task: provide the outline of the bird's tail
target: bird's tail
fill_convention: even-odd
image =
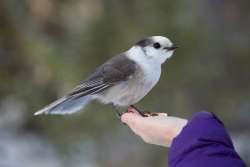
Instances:
[[[92,96],[88,95],[87,96],[77,97],[78,98],[72,97],[63,97],[57,100],[51,104],[40,110],[34,113],[34,115],[47,114],[56,114],[60,115],[71,114],[79,111],[85,107],[91,100],[93,100]]]

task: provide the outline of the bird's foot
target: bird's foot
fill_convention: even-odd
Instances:
[[[145,117],[154,116],[159,116],[159,114],[158,113],[150,112],[144,112],[143,115],[144,113]]]
[[[143,117],[156,116],[158,116],[158,113],[150,112],[144,112],[140,110],[133,105],[129,106],[134,109]],[[129,110],[129,108],[127,112],[131,112]]]

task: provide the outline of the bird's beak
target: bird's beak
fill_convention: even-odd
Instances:
[[[163,48],[169,51],[175,50],[175,49],[179,48],[179,46],[174,44],[175,45],[173,45],[169,47],[168,47]]]

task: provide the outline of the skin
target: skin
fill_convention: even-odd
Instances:
[[[142,117],[138,112],[137,110],[129,106],[128,111],[128,112],[124,113],[121,117],[122,122],[128,125],[131,130],[137,135],[141,137],[146,143],[151,144],[158,145],[166,147],[170,147],[173,140],[182,130],[185,125],[187,124],[187,120],[181,118],[169,116],[165,113],[159,113],[155,116]]]

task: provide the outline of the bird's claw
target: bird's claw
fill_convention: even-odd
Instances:
[[[143,112],[137,108],[133,105],[129,106],[134,109],[143,117],[156,116],[158,116],[158,113],[150,112]],[[126,112],[131,112],[129,110]]]

